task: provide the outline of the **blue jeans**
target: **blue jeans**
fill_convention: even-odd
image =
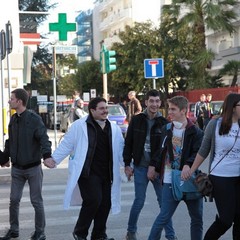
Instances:
[[[134,179],[135,197],[130,213],[128,223],[128,232],[132,232],[133,233],[137,232],[137,222],[141,211],[144,205],[145,200],[146,196],[146,192],[149,181],[147,177],[147,174],[148,168],[144,167],[136,167],[135,165],[134,170]],[[152,182],[154,189],[155,190],[159,207],[161,207],[162,189],[161,183],[159,177]],[[173,239],[175,235],[175,234],[174,230],[172,226],[172,222],[171,218],[170,218],[165,227],[166,237],[168,239]]]
[[[159,214],[155,220],[152,227],[148,240],[159,240],[161,237],[161,233],[163,229],[172,217],[180,201],[176,201],[173,197],[171,184],[163,184],[162,195],[162,203],[161,210]],[[184,200],[187,206],[188,210],[191,220],[191,240],[202,240],[203,226],[202,216],[203,212],[203,200],[201,197],[200,199],[194,200]],[[184,224],[184,220],[183,218],[183,223],[181,224]]]

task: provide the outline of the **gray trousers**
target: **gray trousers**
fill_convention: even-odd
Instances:
[[[19,232],[19,207],[23,192],[23,189],[26,182],[27,181],[29,185],[31,203],[34,208],[35,212],[35,231],[40,232],[44,231],[45,225],[45,216],[43,202],[42,194],[42,190],[43,174],[41,165],[39,165],[25,170],[16,168],[17,167],[12,167],[11,174],[12,178],[11,187],[10,200],[9,213],[10,229],[15,232]]]

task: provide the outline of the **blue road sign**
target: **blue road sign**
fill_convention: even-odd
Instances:
[[[163,78],[164,76],[164,63],[162,58],[157,58],[159,59],[145,59],[144,62],[144,72],[145,78]]]

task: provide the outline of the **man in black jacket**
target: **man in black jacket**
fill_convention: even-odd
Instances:
[[[168,122],[165,118],[161,116],[159,109],[161,105],[160,95],[157,90],[150,90],[146,95],[145,105],[147,107],[145,111],[133,117],[129,125],[125,141],[125,145],[123,154],[125,166],[125,173],[129,179],[129,181],[134,174],[135,198],[130,212],[126,240],[136,240],[137,238],[136,234],[137,230],[137,223],[139,215],[144,205],[148,183],[151,181],[155,190],[159,206],[161,206],[161,186],[159,177],[153,170],[147,178],[149,164],[150,162],[152,149],[155,149],[159,144],[161,133],[160,128]],[[166,233],[166,238],[170,240],[175,239],[175,235],[171,220],[170,220],[165,229]],[[133,159],[133,165],[131,164]]]
[[[9,101],[10,108],[16,110],[16,113],[11,117],[9,125],[9,138],[5,143],[4,155],[9,159],[10,156],[12,165],[11,176],[12,176],[9,212],[10,216],[10,228],[4,237],[0,238],[2,240],[9,240],[13,238],[17,238],[19,235],[19,206],[24,186],[27,180],[28,181],[30,192],[30,199],[35,211],[35,230],[29,240],[45,240],[46,238],[44,231],[45,227],[45,216],[42,195],[42,186],[43,176],[41,162],[41,158],[48,159],[51,157],[51,142],[50,142],[47,134],[47,130],[40,116],[27,110],[26,107],[28,99],[28,93],[23,89],[16,89],[11,92],[11,97]]]

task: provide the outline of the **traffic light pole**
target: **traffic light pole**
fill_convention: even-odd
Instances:
[[[103,75],[103,98],[105,98],[108,102],[108,91],[107,88],[108,90],[107,83],[107,75],[105,72]]]
[[[100,54],[100,57],[101,71],[103,74],[103,96],[108,102],[108,98],[107,81],[107,73],[111,72],[112,71],[116,70],[116,64],[115,66],[116,60],[116,58],[114,57],[116,53],[115,51],[111,51],[107,49],[103,44],[102,47]]]

